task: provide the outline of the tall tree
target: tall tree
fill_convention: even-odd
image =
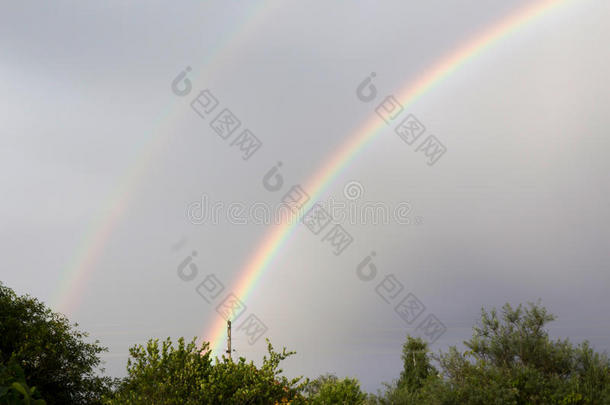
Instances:
[[[7,364],[14,361],[23,370],[27,385],[36,387],[49,405],[92,404],[100,403],[102,395],[109,390],[110,378],[99,376],[101,360],[98,355],[106,350],[98,341],[86,342],[88,334],[77,329],[77,324],[71,325],[63,315],[53,312],[38,300],[27,295],[19,296],[11,289],[0,283],[0,363]]]
[[[403,370],[397,385],[403,387],[407,390],[412,392],[417,391],[422,387],[429,376],[435,376],[437,372],[436,368],[431,364],[427,342],[419,338],[415,338],[408,336],[402,350]]]
[[[398,379],[391,384],[386,384],[386,393],[377,397],[373,397],[374,402],[386,405],[402,404],[421,403],[422,399],[422,388],[432,380],[438,378],[438,372],[431,362],[432,361],[427,342],[419,338],[407,336],[407,341],[403,344],[402,353],[403,369]]]

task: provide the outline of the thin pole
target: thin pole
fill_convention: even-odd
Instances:
[[[227,322],[227,334],[228,338],[227,343],[227,349],[226,353],[228,354],[228,358],[231,359],[231,351],[232,353],[231,346],[231,322],[229,319]]]

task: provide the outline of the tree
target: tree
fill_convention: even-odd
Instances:
[[[605,355],[596,354],[586,341],[576,347],[566,339],[551,340],[545,326],[556,318],[539,304],[530,303],[526,309],[520,304],[516,309],[507,304],[503,307],[501,316],[494,308],[489,312],[482,310],[480,325],[474,326],[472,338],[464,343],[469,350],[461,354],[455,347],[441,357],[442,367],[451,384],[451,391],[447,394],[459,401],[470,401],[467,403],[482,403],[500,398],[506,403],[525,404],[610,404],[610,363]]]
[[[364,404],[367,398],[366,394],[362,392],[358,380],[349,378],[339,379],[336,375],[330,374],[320,376],[316,379],[306,384],[305,392],[307,393],[307,403],[315,405],[338,404],[344,404],[355,405]]]
[[[403,351],[404,370],[397,384],[386,391],[385,396],[377,400],[384,404],[563,404],[610,404],[610,362],[606,355],[595,353],[587,341],[575,346],[567,340],[551,340],[545,326],[556,318],[540,305],[531,303],[526,307],[519,305],[516,309],[506,303],[500,315],[494,308],[488,312],[482,309],[480,324],[473,327],[473,337],[464,343],[468,350],[461,352],[455,346],[437,357],[441,371],[439,376],[427,362],[428,357],[421,358],[409,366],[410,358],[417,358],[417,353],[423,353],[427,350],[408,338]]]
[[[110,381],[109,377],[100,377],[98,373],[101,362],[99,354],[106,350],[98,341],[91,343],[86,342],[87,334],[77,329],[77,324],[71,325],[64,316],[53,312],[38,300],[27,295],[19,296],[11,289],[0,283],[0,363],[5,364],[15,362],[23,371],[27,385],[36,387],[49,405],[60,404],[93,404],[100,403],[101,397],[109,389]]]
[[[138,345],[130,348],[130,357],[127,364],[127,371],[128,375],[119,385],[115,394],[108,399],[107,403],[120,404],[142,404],[149,403],[160,404],[203,403],[203,398],[200,391],[200,386],[209,374],[212,366],[207,343],[198,349],[194,341],[186,345],[183,338],[178,339],[178,345],[174,348],[169,338],[160,344],[158,339],[150,340],[146,346]]]
[[[397,385],[403,387],[410,392],[414,392],[419,390],[430,376],[436,376],[438,372],[431,364],[427,342],[419,338],[415,338],[408,336],[402,350],[403,370]]]
[[[146,346],[137,345],[130,349],[130,357],[127,368],[128,375],[119,386],[115,394],[107,398],[106,403],[110,405],[117,404],[140,405],[153,403],[166,405],[183,404],[251,404],[298,403],[303,386],[299,382],[300,378],[290,380],[281,375],[280,362],[295,353],[286,351],[276,352],[268,341],[268,356],[263,357],[263,365],[259,368],[242,358],[235,362],[225,357],[212,361],[207,341],[198,347],[194,338],[188,345],[181,337],[175,347],[169,337],[160,346],[158,340],[150,340]]]
[[[376,402],[382,404],[398,404],[419,403],[423,400],[421,390],[424,385],[428,384],[434,379],[438,377],[438,372],[435,367],[431,364],[431,356],[426,342],[420,338],[414,338],[407,335],[407,339],[403,346],[402,351],[403,369],[398,380],[391,384],[386,384],[386,390],[385,394],[375,398]]]

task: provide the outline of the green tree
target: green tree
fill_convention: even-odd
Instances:
[[[556,318],[539,304],[530,303],[527,308],[520,305],[515,308],[506,303],[500,315],[494,308],[488,312],[482,309],[480,325],[474,326],[472,338],[464,343],[469,350],[461,353],[454,347],[440,358],[441,364],[449,383],[450,390],[444,390],[445,397],[463,403],[481,403],[501,399],[502,403],[527,404],[610,404],[610,363],[607,357],[594,352],[587,342],[575,346],[566,339],[551,340],[545,326]]]
[[[587,342],[575,346],[567,340],[551,340],[545,326],[555,318],[542,305],[530,303],[527,307],[520,305],[515,308],[506,303],[500,315],[494,308],[488,312],[482,309],[480,324],[473,327],[473,337],[464,343],[467,349],[463,353],[455,347],[437,357],[441,372],[439,376],[426,360],[430,357],[422,358],[409,368],[409,357],[415,358],[419,348],[425,353],[426,347],[420,347],[409,337],[403,351],[404,370],[397,384],[389,389],[377,402],[385,404],[550,404],[610,404],[610,362],[606,356],[595,352]]]
[[[29,296],[18,296],[14,291],[0,283],[0,363],[6,364],[10,361],[15,361],[24,372],[27,385],[36,387],[49,405],[92,404],[100,403],[101,396],[109,389],[110,379],[99,375],[101,361],[98,355],[107,349],[100,346],[98,341],[91,343],[86,342],[87,334],[77,329],[78,325],[71,325],[64,316],[53,312],[38,300]]]
[[[119,386],[115,394],[107,398],[106,404],[122,404],[139,405],[155,403],[164,405],[185,404],[254,404],[299,403],[304,385],[299,383],[300,378],[289,379],[281,375],[280,362],[295,353],[286,351],[276,352],[268,341],[268,356],[264,357],[260,368],[242,358],[234,361],[225,357],[212,361],[207,341],[198,347],[194,339],[187,345],[181,337],[175,347],[169,337],[160,346],[158,340],[150,340],[146,346],[137,345],[130,349],[130,357],[127,368],[128,375]]]
[[[198,349],[194,341],[186,344],[183,338],[178,339],[177,347],[173,347],[171,340],[169,338],[160,344],[158,339],[150,340],[146,346],[138,345],[130,348],[130,357],[127,364],[127,370],[128,376],[120,384],[115,394],[106,402],[120,404],[143,404],[148,403],[161,404],[202,403],[203,399],[200,386],[209,374],[212,366],[207,343]]]
[[[411,392],[419,391],[426,381],[431,376],[436,376],[438,372],[431,362],[427,342],[419,338],[415,338],[408,336],[402,350],[403,370],[397,385]]]
[[[386,390],[385,394],[374,398],[374,402],[381,404],[401,404],[420,403],[423,399],[421,390],[425,385],[430,384],[432,380],[438,378],[438,372],[431,362],[432,358],[429,352],[428,344],[420,338],[414,338],[407,335],[407,339],[403,346],[402,351],[403,369],[398,380],[391,384],[386,384]]]
[[[307,403],[315,405],[340,404],[343,405],[357,405],[364,404],[368,396],[361,391],[360,385],[357,379],[347,378],[340,379],[336,376],[332,374],[325,374],[306,384],[305,391],[307,395]]]

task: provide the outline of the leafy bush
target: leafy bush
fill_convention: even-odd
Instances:
[[[179,339],[175,347],[169,338],[160,344],[158,340],[150,340],[146,346],[137,345],[130,349],[130,357],[127,368],[128,375],[120,384],[115,394],[107,398],[106,404],[162,404],[166,405],[183,404],[266,404],[295,402],[301,399],[300,393],[304,387],[299,382],[300,378],[290,380],[281,375],[280,362],[294,352],[276,352],[268,342],[268,356],[264,357],[262,366],[258,369],[252,362],[248,363],[242,358],[235,362],[225,357],[212,361],[207,341],[198,347],[194,339],[186,345],[183,337]]]

